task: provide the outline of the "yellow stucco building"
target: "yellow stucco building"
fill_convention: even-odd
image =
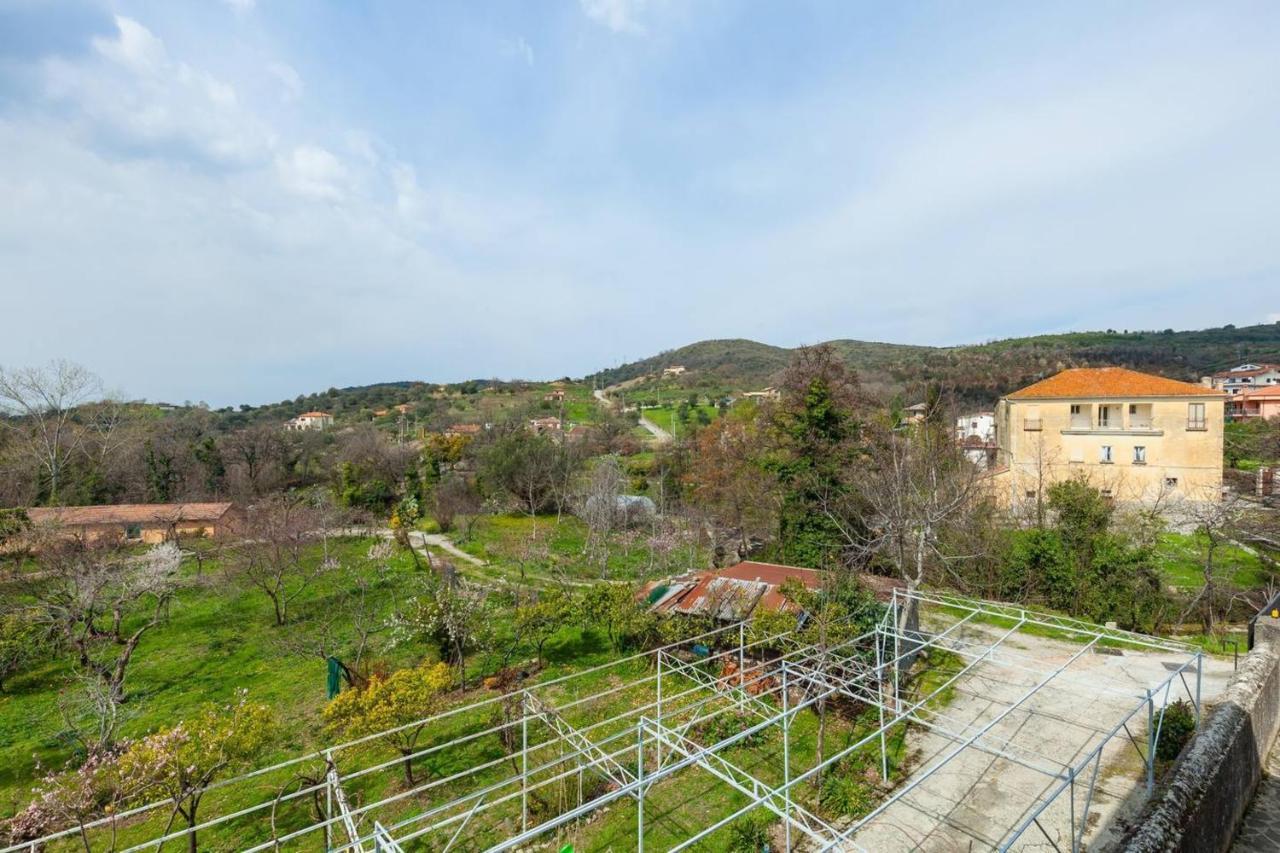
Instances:
[[[1150,502],[1161,498],[1200,501],[1220,500],[1222,489],[1224,394],[1206,386],[1178,381],[1121,368],[1072,368],[1005,396],[996,406],[997,453],[990,481],[1002,503],[1013,506],[1036,500],[1052,482],[1082,476],[1120,502]]]

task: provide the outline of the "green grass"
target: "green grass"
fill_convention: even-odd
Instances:
[[[698,426],[697,411],[704,411],[713,422],[718,416],[718,411],[715,406],[703,405],[695,407],[690,407],[687,421],[682,423],[677,416],[678,406],[665,406],[658,408],[647,408],[643,411],[643,415],[658,426],[676,436],[683,436],[692,432]]]
[[[170,725],[194,713],[207,702],[229,703],[239,688],[247,689],[252,700],[264,702],[277,709],[286,735],[277,746],[282,751],[296,752],[315,741],[317,712],[325,700],[326,663],[320,657],[293,650],[288,641],[336,606],[351,590],[339,573],[324,576],[299,600],[289,626],[275,627],[269,600],[262,593],[229,583],[215,566],[206,560],[203,582],[185,589],[172,604],[170,621],[145,634],[128,671],[122,736],[135,736]],[[58,695],[68,682],[71,668],[63,661],[51,661],[10,679],[0,697],[0,813],[10,814],[26,802],[37,765],[58,769],[73,757],[73,749],[59,712]],[[414,573],[407,554],[392,556],[388,573],[373,584],[373,594],[382,596],[407,587]],[[331,544],[332,552],[342,562],[351,566],[362,561],[370,541],[353,539]],[[420,651],[402,648],[381,653],[389,665],[409,665]]]
[[[1183,590],[1197,590],[1204,586],[1203,565],[1207,541],[1203,533],[1189,534],[1163,533],[1157,541],[1157,556],[1161,570],[1168,584]],[[1214,558],[1218,576],[1226,579],[1233,585],[1243,589],[1251,589],[1265,585],[1270,578],[1257,557],[1234,545],[1224,544],[1216,551]]]
[[[645,526],[613,533],[607,555],[603,561],[587,549],[588,528],[580,519],[566,515],[557,520],[555,516],[500,515],[483,517],[476,524],[469,540],[458,529],[452,534],[455,542],[461,549],[489,563],[487,567],[461,566],[465,573],[544,585],[564,579],[574,582],[586,582],[598,580],[635,580],[701,568],[708,564],[707,555],[696,545],[685,545],[666,555],[651,554],[648,545],[649,529]]]

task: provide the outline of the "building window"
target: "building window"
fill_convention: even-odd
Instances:
[[[1100,406],[1098,412],[1098,424],[1099,428],[1108,428],[1110,425],[1110,412],[1112,407],[1108,406]]]
[[[1206,429],[1205,403],[1190,403],[1188,406],[1188,422],[1187,429],[1200,430]]]
[[[1109,464],[1113,462],[1113,451],[1112,446],[1105,445],[1100,447],[1100,462],[1104,464]]]
[[[1174,477],[1165,477],[1165,483],[1166,487],[1175,488],[1178,484],[1178,478]]]
[[[1081,406],[1078,404],[1070,404],[1070,414],[1077,415],[1081,413]]]
[[[1135,446],[1133,449],[1133,460],[1134,464],[1146,464],[1146,450],[1145,446]]]
[[[140,524],[128,524],[125,529],[125,538],[129,540],[137,540],[141,539],[142,533]]]
[[[1029,499],[1035,499],[1037,492],[1034,490],[1027,490],[1025,493],[1025,497]]]
[[[1111,498],[1113,495],[1113,490],[1109,488],[1101,488],[1100,492],[1103,498]]]

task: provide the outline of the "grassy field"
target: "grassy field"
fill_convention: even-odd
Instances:
[[[688,418],[686,422],[682,423],[677,416],[678,406],[665,406],[657,408],[647,408],[643,410],[643,415],[658,426],[676,436],[682,436],[690,433],[698,424],[698,411],[705,412],[712,422],[719,416],[716,407],[708,405],[700,405],[696,407],[690,407],[688,411]]]
[[[319,708],[325,703],[326,663],[317,653],[308,655],[291,643],[316,624],[321,616],[339,611],[336,605],[351,592],[350,578],[338,570],[324,576],[300,599],[290,625],[275,627],[270,602],[263,593],[234,586],[224,578],[215,561],[205,561],[205,573],[180,594],[172,605],[170,621],[145,634],[129,670],[122,736],[134,736],[169,725],[196,712],[206,702],[231,702],[237,689],[247,689],[251,699],[276,707],[286,735],[278,745],[280,752],[298,750],[315,741]],[[26,802],[36,765],[57,769],[73,756],[73,747],[58,708],[59,691],[67,684],[71,668],[64,662],[53,660],[12,678],[0,698],[0,813],[10,814]],[[389,604],[392,592],[402,593],[415,583],[411,559],[405,553],[390,557],[386,573],[372,582],[371,593]],[[332,554],[345,566],[363,565],[370,540],[348,539],[332,544]],[[405,647],[378,653],[388,666],[410,665],[424,651]],[[192,576],[195,567],[188,563],[185,570]]]
[[[1157,554],[1161,568],[1169,584],[1184,590],[1195,590],[1204,586],[1203,565],[1206,542],[1203,534],[1163,533],[1159,538],[1157,545]],[[1265,585],[1269,578],[1258,558],[1236,546],[1228,544],[1220,547],[1215,554],[1215,564],[1218,568],[1218,576],[1224,578],[1237,587],[1248,589]]]
[[[587,549],[588,528],[580,519],[566,515],[557,520],[555,516],[500,515],[483,517],[475,524],[470,539],[458,531],[453,538],[461,549],[489,563],[486,567],[462,566],[468,574],[543,584],[562,581],[585,582],[600,580],[637,580],[705,567],[709,556],[696,545],[685,544],[665,554],[651,551],[648,542],[650,531],[644,526],[613,534],[606,557]]]

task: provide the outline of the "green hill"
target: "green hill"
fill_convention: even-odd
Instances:
[[[1118,365],[1190,381],[1245,361],[1280,361],[1280,322],[1246,327],[1229,326],[1195,331],[1101,331],[1057,334],[1005,339],[970,346],[942,347],[915,346],[841,339],[829,342],[870,389],[886,393],[912,393],[926,383],[939,383],[963,400],[976,404],[991,403],[996,397],[1068,367]],[[775,383],[789,362],[793,350],[743,339],[703,341],[590,375],[584,380],[606,386],[626,382],[640,388],[655,383],[663,368],[679,365],[688,370],[683,376],[661,380],[661,384],[692,388],[752,389]]]

